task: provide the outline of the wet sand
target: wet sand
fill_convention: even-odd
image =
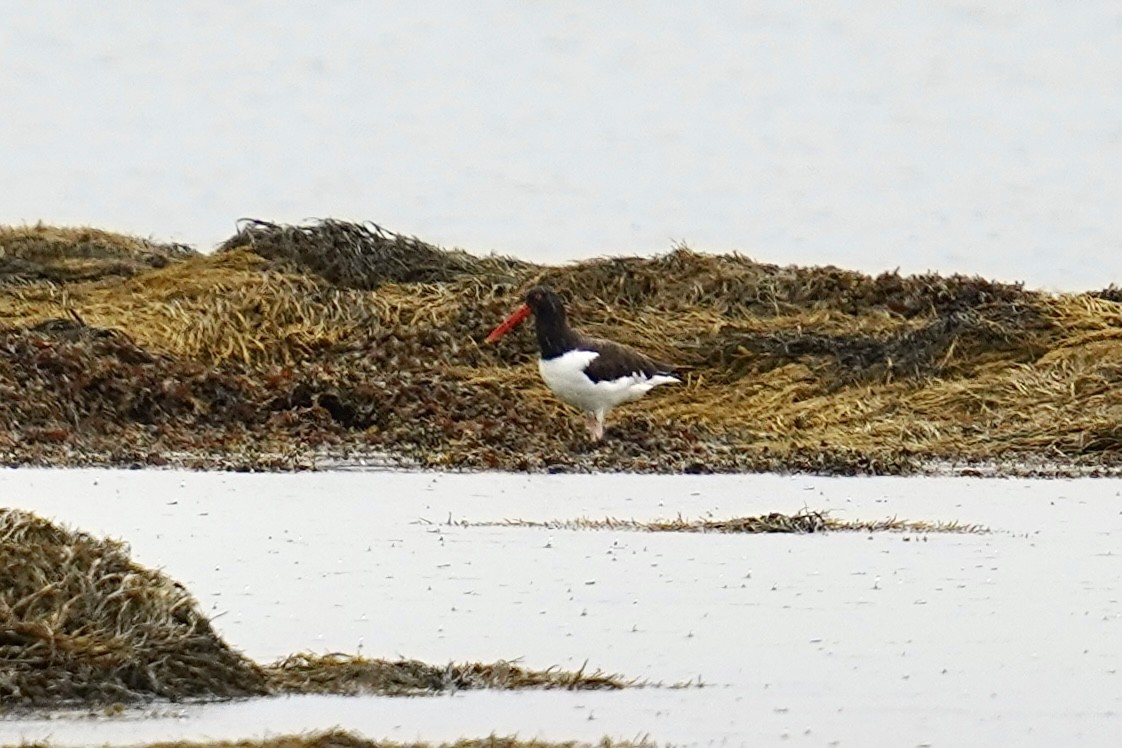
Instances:
[[[1112,744],[1122,713],[1122,636],[1122,557],[1111,534],[1122,530],[1122,480],[1104,479],[1042,481],[957,478],[828,478],[801,476],[464,475],[347,471],[294,475],[120,471],[0,471],[4,503],[131,543],[136,562],[161,568],[192,590],[228,641],[255,659],[270,660],[299,650],[340,651],[440,662],[520,658],[527,667],[597,668],[665,683],[702,679],[707,688],[630,690],[610,693],[476,693],[420,699],[302,697],[207,705],[174,705],[93,720],[81,712],[0,721],[0,740],[122,744],[169,738],[239,738],[340,726],[377,738],[443,740],[494,733],[553,739],[650,738],[685,745],[764,743],[867,745]],[[717,517],[796,511],[805,506],[846,519],[902,518],[983,523],[995,531],[985,536],[837,533],[818,536],[688,535],[449,526],[452,520]]]

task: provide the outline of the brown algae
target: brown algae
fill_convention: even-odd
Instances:
[[[301,469],[374,456],[417,467],[550,471],[725,472],[774,470],[840,474],[899,474],[996,465],[1002,473],[1118,473],[1122,468],[1122,310],[1118,290],[1056,295],[974,277],[885,273],[876,277],[831,267],[779,267],[734,254],[710,256],[680,246],[661,256],[605,258],[556,267],[444,249],[370,225],[328,220],[300,227],[248,221],[213,254],[95,230],[34,226],[0,230],[0,464],[165,466],[245,469]],[[576,417],[547,393],[537,374],[533,335],[523,329],[495,347],[480,340],[528,287],[546,283],[566,297],[574,321],[589,332],[630,344],[677,365],[685,384],[621,408],[603,444],[589,445]]]

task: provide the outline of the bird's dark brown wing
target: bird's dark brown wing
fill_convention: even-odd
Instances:
[[[585,373],[593,382],[608,381],[638,374],[649,377],[659,374],[671,376],[671,367],[657,362],[645,355],[626,346],[610,341],[581,335],[578,348],[585,350],[593,350],[600,354],[584,369]]]

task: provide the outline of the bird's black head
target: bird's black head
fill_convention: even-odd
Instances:
[[[558,294],[548,287],[539,286],[530,290],[527,294],[525,302],[533,312],[536,318],[555,318],[559,320],[565,320],[565,310],[563,302]]]
[[[549,359],[564,353],[572,348],[575,335],[568,325],[564,304],[559,295],[547,287],[539,286],[529,291],[524,302],[533,313],[537,337],[543,358]]]

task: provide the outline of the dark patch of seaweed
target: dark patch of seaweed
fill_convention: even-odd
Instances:
[[[282,225],[254,219],[244,219],[239,222],[238,232],[219,248],[219,252],[246,248],[291,270],[313,273],[335,284],[355,289],[372,290],[386,282],[405,283],[435,283],[451,281],[465,275],[507,273],[513,280],[513,274],[528,265],[510,258],[478,258],[465,252],[445,250],[414,237],[395,233],[372,222],[361,224],[329,219],[307,226]]]

